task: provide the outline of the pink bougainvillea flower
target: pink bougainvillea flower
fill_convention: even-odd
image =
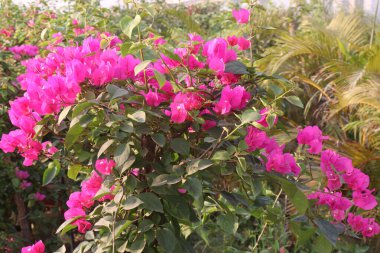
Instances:
[[[42,143],[42,148],[46,155],[50,157],[51,156],[55,154],[55,153],[59,151],[58,150],[55,146],[54,147],[50,141],[47,141]]]
[[[45,253],[45,246],[41,240],[40,240],[34,244],[30,246],[24,247],[21,249],[21,253]]]
[[[228,42],[231,47],[235,46],[235,44],[236,46],[238,42],[238,38],[237,37],[233,35],[234,36],[228,36],[227,39]]]
[[[215,71],[217,72],[215,73],[223,73],[225,69],[225,65],[222,59],[216,58],[212,58],[209,63],[209,68]]]
[[[346,173],[342,175],[344,181],[352,190],[359,191],[363,189],[367,189],[369,185],[370,181],[369,176],[362,172],[361,170],[355,168],[350,172]]]
[[[364,210],[370,210],[376,207],[377,203],[375,196],[371,195],[374,190],[362,189],[363,190],[353,191],[352,195],[354,204]]]
[[[32,183],[28,181],[24,180],[23,180],[20,185],[21,190],[22,189],[25,189],[31,187],[32,185]]]
[[[73,19],[72,21],[72,25],[77,26],[79,23],[80,22],[76,19]]]
[[[181,194],[186,194],[187,192],[188,191],[184,188],[178,188],[177,191]]]
[[[73,222],[74,225],[77,225],[78,231],[83,234],[84,234],[89,230],[92,228],[92,224],[84,219],[79,219]]]
[[[355,232],[360,232],[365,237],[372,237],[380,233],[380,225],[376,222],[374,218],[363,218],[362,216],[353,214],[354,213],[349,213],[348,216],[347,221],[348,223]]]
[[[322,150],[322,141],[328,139],[328,136],[323,136],[322,131],[317,127],[319,126],[308,126],[298,132],[297,140],[299,144],[305,144],[311,146],[308,150],[309,153],[314,154],[319,154]]]
[[[273,170],[279,173],[284,174],[288,174],[292,173],[297,176],[300,173],[301,169],[296,163],[296,162],[293,156],[289,153],[283,153],[282,150],[275,150],[268,154],[267,157],[266,169],[267,171],[271,171]]]
[[[341,192],[335,192],[333,193],[326,190],[326,192],[316,192],[309,194],[307,198],[310,199],[315,199],[317,200],[316,205],[327,205],[329,208],[332,215],[336,220],[340,221],[344,219],[346,210],[348,210],[352,205],[351,201],[347,198],[343,197]]]
[[[171,114],[171,120],[176,123],[183,123],[186,119],[188,115],[188,113],[186,109],[185,110],[185,105],[182,103],[174,103],[174,102],[170,104]]]
[[[247,92],[244,87],[240,86],[237,86],[234,88],[229,87],[231,86],[227,86],[223,88],[221,96],[220,101],[215,104],[214,110],[217,114],[221,114],[222,115],[227,114],[232,110],[240,110],[244,108],[247,104],[249,101],[251,97],[250,93]]]
[[[91,196],[89,196],[82,192],[73,192],[72,194],[71,192],[69,199],[66,203],[66,205],[70,208],[84,208],[82,207],[90,208],[93,206],[94,202]]]
[[[18,170],[20,169],[16,168],[15,173],[17,178],[21,179],[22,180],[29,178],[30,175],[29,175],[28,171]]]
[[[90,178],[87,179],[83,181],[81,185],[82,191],[82,193],[91,198],[93,198],[99,190],[101,187],[103,181],[102,177],[97,174],[94,170],[91,174]]]
[[[243,50],[241,51],[249,49],[251,47],[251,43],[250,40],[248,40],[243,37],[239,37],[237,40],[238,50]]]
[[[105,158],[106,159],[98,159],[95,164],[95,168],[102,174],[105,175],[109,175],[113,172],[112,171],[116,164],[114,160]]]
[[[46,197],[47,196],[39,192],[37,192],[33,195],[34,199],[35,199],[39,201],[41,201],[45,199]]]
[[[250,19],[250,11],[246,9],[242,8],[238,10],[234,10],[233,9],[232,14],[236,20],[237,23],[244,24],[248,23]]]
[[[248,147],[248,151],[254,151],[258,149],[263,149],[268,138],[265,132],[255,127],[251,126],[250,125],[247,129],[247,134],[245,138],[245,141]]]
[[[269,126],[266,120],[268,115],[269,110],[268,108],[264,108],[260,110],[260,111],[261,118],[260,119],[256,121],[258,123],[264,127],[268,127]],[[278,121],[278,117],[276,116],[275,115],[274,125],[276,125]]]
[[[322,171],[326,173],[328,171],[334,170],[338,172],[353,173],[351,172],[355,169],[354,168],[350,159],[340,155],[335,152],[331,150],[324,150],[321,154],[321,167]]]

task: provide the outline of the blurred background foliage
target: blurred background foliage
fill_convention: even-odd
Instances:
[[[252,55],[255,61],[250,63],[258,71],[269,74],[278,74],[291,81],[286,84],[296,91],[303,102],[305,108],[287,107],[282,118],[286,120],[289,136],[276,136],[288,143],[295,136],[297,126],[317,124],[331,137],[327,145],[353,159],[354,165],[363,170],[370,175],[373,188],[380,189],[380,38],[378,27],[373,18],[359,12],[350,14],[342,13],[333,15],[322,3],[323,1],[314,0],[309,2],[297,1],[290,9],[281,9],[273,6],[266,8],[252,1],[255,6],[253,16],[254,30],[248,31],[243,29],[236,31],[236,25],[232,20],[230,9],[237,8],[237,4],[232,3],[227,7],[218,3],[206,3],[189,6],[179,5],[169,5],[162,1],[154,3],[142,3],[147,11],[142,13],[143,34],[150,32],[163,36],[170,44],[175,45],[186,38],[188,33],[194,32],[202,35],[205,40],[214,37],[224,37],[235,34],[239,35],[252,36],[254,41]],[[25,6],[14,5],[10,0],[0,0],[0,28],[12,31],[11,38],[0,33],[0,134],[9,130],[11,126],[7,117],[8,102],[20,93],[13,80],[24,70],[19,61],[15,60],[6,48],[23,44],[34,44],[44,48],[54,41],[52,35],[61,31],[66,40],[80,41],[88,35],[100,32],[108,32],[120,35],[119,23],[121,18],[128,14],[134,16],[138,4],[129,4],[126,9],[101,7],[99,1],[76,0],[71,2],[70,8],[63,10],[49,10],[47,4],[41,0],[39,5]],[[60,241],[72,243],[74,238],[55,238],[54,231],[63,218],[64,203],[75,182],[66,182],[50,185],[51,189],[40,190],[43,163],[29,169],[33,184],[32,188],[20,192],[13,170],[21,164],[16,156],[0,153],[0,184],[2,188],[0,195],[0,251],[13,252],[27,242],[36,239],[49,238],[47,245],[53,248],[59,245]],[[244,227],[253,226],[247,221],[239,220],[240,239],[228,234],[221,238],[217,227],[210,227],[208,248],[203,241],[194,241],[199,252],[212,248],[214,252],[242,252],[226,245],[244,245],[261,231],[260,225],[254,235],[245,234]],[[294,243],[294,235],[290,232],[298,229],[295,224],[286,224],[279,220],[279,225],[269,228],[261,240],[263,252],[286,252],[280,250]],[[31,233],[29,238],[21,237],[22,231],[19,218],[20,210],[14,204],[14,198],[23,197]],[[369,247],[357,244],[345,250],[342,245],[341,252],[379,252],[380,243],[374,239]],[[312,245],[316,243],[305,234],[301,245],[297,245],[299,252],[324,252],[312,250]],[[78,19],[80,27],[91,26],[95,28],[77,37],[74,32],[73,19]],[[39,190],[47,195],[47,201],[42,204],[31,201],[30,194]],[[267,80],[259,87],[276,93],[282,87]],[[285,210],[272,209],[275,216],[279,212],[292,212],[292,206]],[[30,20],[34,20],[34,26],[28,25]]]

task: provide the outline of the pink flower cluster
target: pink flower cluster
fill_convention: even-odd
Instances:
[[[10,50],[14,55],[16,59],[21,59],[21,56],[28,56],[32,57],[36,56],[39,52],[39,48],[36,46],[27,44],[23,44],[25,45],[16,46],[9,48],[9,52]]]
[[[44,253],[45,251],[45,246],[41,240],[39,241],[34,244],[30,246],[24,247],[22,248],[21,253]]]
[[[69,199],[66,203],[69,208],[64,214],[65,220],[76,218],[72,223],[72,224],[77,226],[80,233],[84,233],[92,227],[91,223],[85,219],[86,214],[85,210],[91,208],[95,203],[94,198],[96,194],[102,187],[103,179],[97,172],[93,171],[88,179],[82,182],[81,187],[81,191],[74,192],[70,195]],[[96,164],[97,169],[99,169],[107,173],[112,169],[112,160],[108,162],[104,162],[105,158],[104,160],[100,160],[101,162]],[[100,202],[108,200],[112,200],[114,196],[111,194],[107,194],[99,199]],[[111,187],[111,191],[114,189]]]
[[[253,126],[249,126],[247,130],[247,134],[245,138],[245,141],[248,146],[248,151],[265,150],[262,153],[266,158],[265,166],[267,171],[275,171],[282,174],[291,174],[297,175],[300,173],[301,169],[297,164],[293,155],[289,153],[283,153],[284,146],[280,146],[275,139],[268,137],[265,132]],[[256,122],[265,127],[269,127],[266,121],[267,112],[267,108],[260,111],[262,117]],[[274,121],[277,122],[277,119]]]
[[[322,144],[323,140],[327,140],[329,136],[323,136],[322,131],[317,127],[319,126],[308,126],[298,132],[297,140],[299,144],[305,144],[310,146],[309,150],[308,148],[309,153],[314,154],[319,154],[322,150]]]
[[[31,185],[32,187],[32,183],[26,180],[30,177],[28,176],[30,176],[28,171],[19,170],[19,168],[16,168],[15,173],[17,178],[21,180],[20,188],[24,190],[25,189],[30,187]]]
[[[244,24],[248,23],[250,19],[250,11],[246,9],[242,8],[238,10],[234,10],[233,9],[232,14],[236,20],[237,23]]]
[[[325,192],[315,192],[308,195],[308,199],[315,199],[319,200],[315,203],[318,205],[326,205],[329,207],[332,217],[338,221],[341,221],[345,219],[346,212],[352,205],[351,201],[347,198],[343,197],[341,192],[330,193],[327,189]]]
[[[347,221],[354,231],[357,232],[361,233],[364,237],[372,237],[378,234],[380,234],[380,224],[376,223],[374,218],[363,218],[362,216],[358,215],[354,215],[353,213],[349,213],[348,216]]]
[[[109,175],[113,172],[112,171],[116,164],[114,160],[102,159],[98,159],[96,162],[95,167],[98,171],[99,172],[104,175]]]
[[[329,137],[323,136],[322,131],[316,126],[309,126],[299,131],[297,138],[299,144],[305,144],[310,146],[308,152],[312,154],[320,154],[320,166],[322,171],[326,177],[327,181],[327,187],[324,192],[316,192],[312,193],[307,197],[310,199],[317,199],[316,205],[327,205],[329,208],[333,217],[338,221],[343,221],[346,217],[346,211],[353,205],[365,210],[371,210],[377,206],[376,198],[372,194],[373,190],[368,189],[370,181],[368,176],[360,170],[353,167],[351,159],[337,154],[335,151],[327,149],[322,151],[322,142]],[[367,218],[361,218],[361,216],[355,216],[351,212],[347,221],[352,227],[355,232],[362,232],[363,236],[368,237],[380,233],[379,226],[373,219]],[[341,189],[344,182],[352,192],[352,201],[346,197],[342,197],[342,193],[337,190]],[[371,233],[366,232],[371,227]]]

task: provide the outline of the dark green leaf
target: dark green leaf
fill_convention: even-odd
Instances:
[[[138,198],[134,196],[129,196],[122,204],[122,208],[125,210],[129,210],[133,209],[137,207],[143,203],[143,201],[142,201]]]
[[[213,163],[211,160],[205,159],[195,159],[191,161],[187,168],[187,174],[190,175],[195,173],[200,170],[203,170],[213,165]]]
[[[268,173],[267,176],[275,180],[276,182],[281,184],[282,188],[285,192],[286,194],[297,209],[300,215],[304,214],[306,210],[308,207],[308,201],[306,197],[303,192],[299,189],[295,183],[288,180],[282,177],[272,173]]]
[[[328,221],[320,218],[316,218],[312,221],[316,224],[323,235],[332,245],[336,245],[336,243],[340,234],[344,231],[339,229]]]
[[[93,101],[88,101],[81,103],[77,105],[73,108],[72,115],[73,118],[79,115],[80,114],[86,109],[92,106],[93,105],[97,104],[97,102]]]
[[[237,230],[239,225],[236,217],[232,213],[228,213],[225,215],[219,215],[217,218],[217,223],[222,230],[230,234],[235,234]]]
[[[106,88],[107,92],[109,93],[111,97],[110,100],[112,100],[129,94],[129,92],[125,89],[123,89],[113,84],[109,84]]]
[[[173,138],[170,144],[170,147],[176,152],[183,155],[188,155],[190,151],[190,146],[189,142],[182,138],[175,138],[174,140]]]
[[[161,133],[158,133],[153,135],[152,136],[153,141],[159,146],[162,147],[164,147],[164,146],[166,142],[165,136]]]
[[[138,195],[138,197],[142,202],[143,200],[143,208],[145,208],[149,210],[163,213],[163,207],[161,203],[159,198],[154,194],[150,192],[145,192],[147,193],[142,193]]]
[[[163,229],[157,231],[157,240],[159,244],[163,249],[165,253],[170,253],[174,252],[175,247],[178,242],[176,237],[172,231],[167,228],[163,228]]]
[[[79,122],[78,122],[69,129],[66,135],[65,141],[65,145],[68,150],[75,142],[76,142],[83,131],[84,129],[80,124]]]
[[[123,166],[125,162],[126,162],[129,157],[130,153],[130,149],[129,144],[128,144],[122,143],[124,144],[120,144],[116,149],[114,153],[114,161],[116,162],[116,166],[119,167]]]
[[[248,73],[247,68],[242,62],[238,61],[229,61],[225,66],[225,72],[228,73],[238,74],[242,75],[245,74],[249,74],[249,71]]]

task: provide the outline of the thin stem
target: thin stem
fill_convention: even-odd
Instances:
[[[268,222],[265,222],[261,231],[253,248],[252,251],[256,249],[257,248],[262,236],[263,236],[263,235],[268,224]],[[275,200],[272,206],[272,208],[274,208],[279,198],[282,193],[283,190],[281,189],[277,195]]]

